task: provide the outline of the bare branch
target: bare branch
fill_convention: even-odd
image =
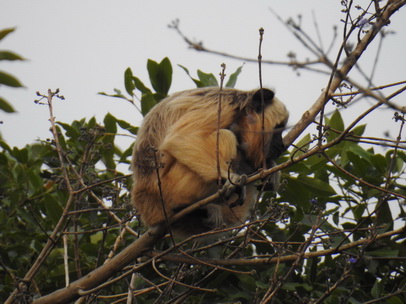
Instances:
[[[374,25],[371,29],[358,43],[353,51],[349,54],[344,63],[337,71],[323,92],[310,109],[305,112],[302,117],[284,138],[284,144],[289,147],[298,137],[312,122],[332,96],[343,80],[347,78],[348,74],[355,65],[360,57],[383,27],[390,23],[390,17],[406,3],[406,0],[400,1],[393,1],[385,7],[381,17]]]

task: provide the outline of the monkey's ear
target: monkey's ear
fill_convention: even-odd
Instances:
[[[261,112],[262,110],[262,103],[261,90],[257,90],[254,94],[252,98],[252,103],[253,107],[256,112]],[[264,106],[271,105],[274,97],[274,92],[268,89],[262,89],[264,101]]]

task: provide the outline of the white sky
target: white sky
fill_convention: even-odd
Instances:
[[[293,49],[301,59],[310,55],[276,19],[270,11],[269,6],[284,19],[302,14],[302,25],[312,37],[316,37],[312,16],[313,12],[321,29],[324,46],[330,43],[333,25],[342,26],[340,20],[344,15],[341,11],[340,1],[312,0],[250,0],[195,1],[187,0],[148,1],[126,0],[115,1],[89,0],[83,1],[0,0],[0,28],[17,27],[16,31],[0,42],[0,49],[11,50],[29,59],[23,62],[0,62],[0,69],[13,74],[25,84],[25,89],[9,89],[1,86],[0,95],[12,103],[17,110],[17,114],[0,113],[0,133],[10,145],[23,146],[36,140],[49,138],[48,108],[34,104],[35,92],[59,88],[67,100],[55,103],[56,119],[65,122],[96,116],[100,122],[108,112],[137,126],[142,118],[133,106],[117,99],[96,95],[101,91],[112,93],[114,88],[120,88],[124,93],[123,75],[125,68],[131,67],[134,74],[149,85],[146,69],[147,58],[158,61],[167,56],[173,64],[174,72],[171,92],[193,88],[194,84],[177,64],[185,65],[194,75],[197,68],[217,75],[223,62],[227,65],[226,73],[231,74],[243,62],[189,50],[181,38],[166,26],[174,19],[179,19],[182,31],[190,38],[200,41],[208,48],[256,59],[258,47],[258,29],[263,26],[265,33],[262,53],[264,59],[287,60],[286,54]],[[263,85],[276,89],[277,97],[285,102],[291,114],[291,124],[297,121],[305,110],[313,103],[326,83],[326,77],[302,71],[300,78],[289,67],[263,66]],[[405,80],[406,22],[406,8],[392,18],[391,29],[396,30],[396,35],[390,35],[383,48],[374,83],[380,85]],[[235,88],[252,89],[258,87],[257,64],[246,64]],[[381,137],[384,131],[389,129],[394,137],[398,129],[392,120],[393,111],[384,111],[371,118],[374,123],[379,119],[379,128],[372,132]],[[362,63],[368,73],[376,49],[377,40],[368,51]],[[352,117],[360,113],[349,109],[348,116]]]

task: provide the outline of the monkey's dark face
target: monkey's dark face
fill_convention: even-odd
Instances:
[[[255,171],[262,167],[265,159],[267,167],[271,166],[272,161],[277,159],[286,149],[283,143],[282,134],[286,124],[288,116],[286,109],[282,103],[274,96],[274,92],[268,89],[264,89],[255,92],[252,96],[252,101],[239,115],[236,122],[237,127],[231,129],[236,134],[239,144],[239,148],[242,152],[243,157]]]
[[[285,122],[276,126],[276,127],[273,132],[272,138],[269,147],[269,152],[267,159],[267,164],[269,167],[269,162],[275,160],[281,156],[286,149],[287,147],[284,145],[283,140],[282,133],[286,126],[286,122]]]

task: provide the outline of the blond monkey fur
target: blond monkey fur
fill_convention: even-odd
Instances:
[[[284,149],[282,142],[281,133],[288,119],[288,113],[284,105],[275,97],[272,91],[265,89],[245,92],[234,89],[202,88],[176,93],[157,104],[146,116],[139,130],[134,148],[133,159],[134,185],[132,191],[133,205],[145,224],[150,227],[165,222],[164,205],[168,219],[178,211],[218,191],[218,167],[223,181],[230,186],[229,176],[234,183],[239,181],[239,176],[253,173],[262,167],[265,162],[270,167],[273,160],[277,158]],[[250,184],[244,188],[246,194],[241,203],[237,194],[221,198],[189,214],[171,226],[174,233],[181,236],[188,236],[224,226],[229,227],[243,223],[248,216],[256,198],[256,186]],[[220,128],[218,133],[218,114],[220,93],[221,95],[221,107]],[[217,159],[216,145],[219,135],[219,159]],[[262,132],[262,119],[264,115],[264,132]]]

